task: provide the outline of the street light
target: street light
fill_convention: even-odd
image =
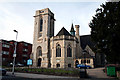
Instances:
[[[16,38],[15,47],[13,55],[14,60],[13,58],[13,64],[12,75],[14,75],[14,71],[15,63],[16,52],[17,42],[18,31],[17,30],[13,30],[15,33],[16,31]]]

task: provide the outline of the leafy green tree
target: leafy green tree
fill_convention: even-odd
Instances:
[[[89,24],[89,26],[91,29],[91,36],[93,40],[96,44],[96,46],[97,50],[95,51],[100,51],[100,52],[105,54],[107,58],[107,61],[110,63],[120,63],[120,2],[107,2],[104,4],[100,5],[101,7],[96,10],[96,13],[94,17],[93,15],[93,18]]]

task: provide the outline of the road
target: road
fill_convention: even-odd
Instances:
[[[7,75],[2,77],[2,80],[100,80],[98,79],[103,80],[118,80],[116,79],[115,78],[106,76],[107,75],[103,72],[103,68],[95,68],[93,69],[87,69],[87,72],[89,76],[88,78],[83,78],[75,77],[61,76],[48,75],[38,74],[27,73],[23,73],[15,72],[15,73],[14,77],[11,72],[7,72]]]

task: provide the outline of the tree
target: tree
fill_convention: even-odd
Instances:
[[[98,8],[96,11],[95,17],[94,15],[93,18],[89,24],[89,26],[91,29],[91,35],[92,39],[96,44],[96,46],[97,50],[95,51],[100,51],[100,52],[105,54],[108,62],[111,63],[120,63],[120,2],[106,2],[106,3],[101,5],[100,4],[101,8]]]

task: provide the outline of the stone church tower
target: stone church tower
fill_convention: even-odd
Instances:
[[[54,37],[54,23],[55,19],[54,18],[54,14],[48,9],[50,8],[45,8],[47,9],[37,10],[36,13],[34,17],[35,19],[34,24],[34,28],[33,43],[32,52],[33,66],[35,67],[39,66],[40,67],[46,67],[46,68],[50,66],[51,66],[50,61],[50,49],[49,51],[50,47],[50,39],[53,35]]]

